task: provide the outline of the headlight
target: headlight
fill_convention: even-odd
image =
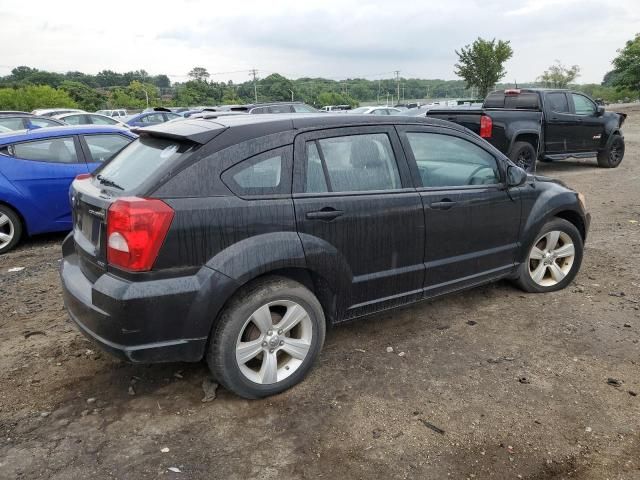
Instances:
[[[586,212],[586,202],[585,197],[582,193],[578,192],[577,197],[578,195],[578,199],[581,205],[583,210]]]

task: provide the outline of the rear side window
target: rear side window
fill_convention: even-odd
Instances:
[[[101,134],[97,135],[86,135],[84,138],[88,146],[92,162],[104,162],[110,159],[131,142],[131,140],[121,135],[115,134]]]
[[[305,191],[309,193],[316,193],[324,191],[340,192],[359,191],[391,190],[402,188],[396,161],[389,138],[386,134],[364,134],[322,139],[307,143],[307,155]]]
[[[20,130],[25,128],[24,125],[22,118],[1,118],[0,116],[0,126],[2,126],[10,129],[11,130]]]
[[[68,164],[78,163],[78,158],[73,138],[55,138],[38,141],[34,141],[16,144],[9,148],[9,153],[13,156],[23,159],[37,161]]]
[[[454,187],[476,185],[490,185],[500,183],[500,175],[496,160],[492,155],[476,145],[466,140],[454,136],[423,132],[409,132],[407,136],[413,155],[416,161],[423,187]]]
[[[306,105],[302,104],[295,104],[294,103],[293,108],[296,113],[314,113],[315,111],[314,109]]]
[[[566,95],[561,92],[556,92],[547,94],[546,99],[548,103],[549,108],[552,112],[561,113],[569,113],[570,111]]]
[[[153,174],[163,169],[167,169],[175,165],[187,154],[191,152],[193,146],[189,143],[178,142],[174,140],[143,136],[133,142],[118,153],[96,173],[100,173],[104,177],[116,183],[126,191],[134,190],[141,185]]]
[[[270,195],[285,194],[290,192],[290,175],[284,171],[289,171],[291,146],[268,151],[245,160],[225,171],[221,177],[226,186],[235,194],[239,196]]]

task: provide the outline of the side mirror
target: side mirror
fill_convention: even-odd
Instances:
[[[526,171],[521,168],[514,165],[509,165],[507,169],[507,188],[517,187],[522,185],[526,182],[528,175]]]
[[[601,105],[598,105],[597,108],[596,112],[596,116],[602,116],[605,112],[605,107]]]

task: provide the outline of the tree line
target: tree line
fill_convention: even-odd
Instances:
[[[362,102],[388,104],[418,99],[483,98],[490,89],[511,87],[515,84],[499,83],[507,74],[503,64],[514,55],[509,41],[479,39],[455,52],[458,58],[454,69],[460,80],[405,78],[370,79],[358,78],[335,80],[317,77],[289,79],[277,73],[239,83],[214,81],[205,67],[194,67],[188,74],[188,80],[184,82],[171,82],[167,74],[151,75],[143,69],[121,73],[105,70],[93,75],[77,71],[62,73],[50,72],[27,66],[18,66],[8,75],[0,77],[0,109],[31,110],[38,107],[76,107],[91,111],[104,108],[121,108],[140,109],[149,106],[195,106],[250,103],[256,101],[262,102],[295,100],[319,107],[326,105],[347,104],[354,106]],[[522,87],[543,86],[561,88],[570,87],[606,101],[633,100],[640,96],[640,33],[621,48],[613,62],[614,69],[606,74],[601,84],[574,84],[580,73],[579,65],[566,67],[558,60],[532,82],[518,84]]]

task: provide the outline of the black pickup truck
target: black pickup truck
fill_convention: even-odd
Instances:
[[[625,146],[621,128],[627,114],[608,112],[585,94],[566,90],[533,89],[511,89],[494,91],[487,96],[481,108],[471,109],[429,109],[425,116],[440,118],[459,124],[478,134],[508,156],[514,162],[528,171],[535,170],[535,160],[550,161],[571,157],[582,158],[596,158],[599,166],[605,168],[616,168],[623,159]]]

